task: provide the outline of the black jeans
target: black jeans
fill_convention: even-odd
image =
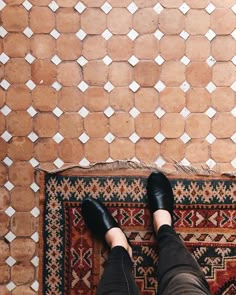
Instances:
[[[163,295],[180,295],[184,294],[195,295],[201,295],[210,294],[209,288],[204,276],[199,266],[196,261],[189,252],[172,227],[164,224],[159,230],[157,235],[157,239],[159,250],[159,259],[157,276],[158,284],[158,294]],[[132,272],[132,262],[126,250],[122,246],[117,246],[112,249],[109,255],[108,261],[97,290],[97,295],[138,295],[139,291],[134,279]]]

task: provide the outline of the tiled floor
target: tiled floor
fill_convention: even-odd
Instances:
[[[85,165],[93,162],[126,159],[154,163],[163,168],[173,168],[174,161],[195,167],[209,167],[220,172],[236,171],[236,95],[236,7],[235,0],[185,0],[133,0],[81,0],[60,0],[56,1],[44,0],[0,0],[0,51],[0,186],[0,294],[36,294],[38,289],[37,272],[38,263],[37,246],[39,188],[34,179],[34,168],[39,164],[46,169],[53,169],[74,163]]]

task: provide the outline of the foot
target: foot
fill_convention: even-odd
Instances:
[[[128,252],[131,258],[132,256],[132,250],[126,237],[124,233],[121,229],[116,221],[112,216],[108,210],[100,201],[90,198],[83,200],[81,207],[82,209],[81,213],[87,226],[97,238],[101,240],[105,240],[110,248],[117,246],[121,246],[125,248]]]
[[[172,217],[173,213],[174,201],[173,192],[169,181],[163,173],[159,172],[157,173],[153,173],[148,177],[147,184],[147,192],[150,210],[152,214],[156,211],[161,209],[169,212]]]

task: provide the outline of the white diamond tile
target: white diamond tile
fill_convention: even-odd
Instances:
[[[114,110],[113,108],[109,106],[110,107],[108,107],[104,110],[104,114],[109,118],[113,115],[115,111]]]
[[[129,112],[132,117],[135,118],[140,114],[139,110],[137,108],[133,107]]]
[[[51,60],[55,65],[59,65],[61,63],[61,59],[56,55],[54,55],[51,59]]]
[[[3,161],[5,164],[6,165],[9,167],[11,166],[13,162],[9,157],[5,157],[3,160]]]
[[[84,107],[83,107],[77,112],[79,113],[81,117],[85,118],[89,113],[89,111]]]
[[[77,63],[81,66],[83,67],[86,63],[87,65],[88,60],[83,56],[81,56],[77,59]]]
[[[25,85],[31,90],[33,90],[36,86],[36,85],[32,80],[28,80]]]
[[[8,142],[12,137],[12,135],[7,131],[5,131],[1,136],[2,139],[6,142]]]
[[[207,7],[205,9],[208,13],[209,14],[210,14],[214,11],[216,7],[211,3],[209,3]]]
[[[209,107],[205,113],[209,118],[211,118],[215,116],[216,112],[211,106],[210,109]]]
[[[37,192],[39,190],[39,186],[34,182],[30,185],[30,188],[35,192]]]
[[[129,138],[131,142],[136,143],[140,138],[137,133],[134,132]]]
[[[63,141],[64,138],[59,132],[57,133],[53,136],[53,140],[57,143],[59,144],[62,140]]]
[[[161,40],[164,35],[164,33],[159,30],[157,30],[154,34],[155,37],[159,40]]]
[[[14,209],[14,207],[13,209],[10,205],[5,211],[6,214],[10,217],[14,215],[16,211]]]
[[[215,38],[216,34],[212,29],[209,29],[207,33],[205,35],[208,40],[211,41]]]
[[[233,91],[236,92],[236,81],[230,86]]]
[[[79,137],[79,139],[82,143],[86,143],[90,138],[84,131]]]
[[[38,281],[34,281],[31,285],[31,288],[36,292],[38,292],[39,289],[39,285]]]
[[[4,27],[0,26],[0,35],[3,39],[7,34],[9,32],[6,31]]]
[[[112,10],[112,6],[107,2],[105,2],[101,7],[102,11],[106,14],[107,14]]]
[[[190,112],[185,106],[181,111],[180,114],[185,118],[187,118],[189,116]]]
[[[113,84],[109,81],[104,85],[104,88],[109,94],[114,88]]]
[[[39,265],[39,258],[40,257],[36,256],[31,259],[31,263],[36,267],[40,266]]]
[[[90,165],[90,162],[85,158],[83,158],[79,163],[80,165],[86,167]]]
[[[31,29],[32,28],[26,27],[24,31],[23,32],[26,37],[31,38],[34,33],[33,32]]]
[[[152,8],[159,14],[164,10],[163,6],[159,3],[158,3]]]
[[[110,131],[104,138],[106,142],[110,143],[114,141],[115,137]]]
[[[16,238],[15,234],[10,231],[4,236],[7,241],[11,242]]]
[[[236,168],[236,158],[231,161],[231,165],[235,168]]]
[[[4,116],[7,116],[12,110],[6,105],[0,109],[2,110],[1,111]]]
[[[5,188],[9,191],[11,191],[14,187],[14,185],[9,181],[7,181],[4,185]]]
[[[107,54],[103,59],[104,64],[109,65],[112,63],[112,60]]]
[[[87,83],[83,81],[81,81],[77,87],[83,92],[85,92],[88,88],[89,87]]]
[[[132,55],[129,59],[128,62],[133,66],[135,66],[139,61],[139,60],[136,56]]]
[[[51,1],[53,2],[49,3],[48,7],[54,12],[59,8],[58,4],[54,1]]]
[[[213,159],[209,158],[206,162],[207,166],[211,169],[216,165],[216,163]]]
[[[34,117],[37,113],[37,112],[31,105],[27,110],[28,114],[32,117]]]
[[[81,14],[86,8],[86,7],[82,2],[78,2],[74,8]]]
[[[50,33],[50,34],[54,39],[58,39],[60,37],[60,33],[55,29],[53,29]]]
[[[185,157],[180,163],[185,166],[189,166],[191,164]]]
[[[27,0],[22,3],[22,4],[27,11],[28,11],[34,6]]]
[[[9,256],[5,261],[8,266],[12,267],[16,262],[16,260],[11,256]]]
[[[184,132],[180,138],[181,141],[185,143],[189,142],[191,139],[191,138],[185,131],[185,134]]]
[[[58,107],[57,107],[53,110],[53,114],[58,117],[60,117],[63,113],[63,111]]]
[[[209,56],[207,60],[206,59],[207,64],[211,67],[216,63],[216,60],[213,58],[215,57]]]
[[[0,12],[6,5],[6,3],[4,1],[0,0]]]
[[[11,85],[7,80],[3,79],[0,84],[0,85],[3,89],[7,90],[10,86]]]
[[[190,88],[190,84],[186,81],[184,81],[180,86],[181,89],[185,92],[187,92]]]
[[[126,35],[133,41],[138,37],[139,33],[133,29],[131,29],[129,33]]]
[[[102,37],[106,40],[108,40],[112,37],[112,33],[107,29],[102,33]]]
[[[6,286],[6,287],[10,292],[14,290],[16,287],[15,283],[11,281],[12,282],[9,282]]]
[[[36,167],[40,164],[39,163],[35,158],[31,158],[29,161],[29,162],[32,166],[33,167],[35,168]]]
[[[28,136],[29,139],[33,142],[34,142],[39,138],[37,134],[33,132],[31,132]]]
[[[210,133],[205,137],[207,138],[205,138],[208,143],[212,144],[216,139],[216,137],[211,133]]]
[[[153,138],[159,143],[160,143],[164,141],[165,140],[165,136],[160,132]]]
[[[189,64],[190,60],[187,56],[183,56],[180,61],[185,65],[187,66]]]
[[[180,34],[180,37],[185,40],[187,40],[189,36],[189,33],[187,31],[183,30]]]
[[[28,53],[25,57],[25,60],[30,64],[32,64],[34,62],[35,58],[32,54]]]
[[[236,14],[236,2],[231,8],[234,13]]]
[[[179,8],[180,11],[184,14],[186,14],[190,9],[190,7],[185,3],[183,3]]]
[[[160,155],[155,162],[156,165],[161,168],[166,162]]]
[[[105,161],[108,163],[113,163],[115,161],[110,157]]]
[[[31,235],[31,239],[35,242],[37,243],[39,240],[39,235],[36,231],[35,233]]]
[[[2,64],[6,64],[9,60],[10,59],[4,52],[2,53],[1,53],[0,57],[0,61]]]
[[[84,38],[87,36],[86,32],[81,29],[76,33],[76,35],[81,41],[85,39]]]
[[[154,87],[158,92],[162,92],[166,87],[164,83],[162,81],[158,81]]]
[[[138,10],[138,9],[137,5],[133,2],[131,2],[128,6],[127,8],[130,13],[133,14]]]
[[[34,217],[38,217],[40,214],[40,210],[36,207],[34,207],[30,212]]]
[[[161,56],[162,55],[158,55],[155,59],[155,61],[158,65],[162,65],[165,61]]]
[[[210,93],[212,93],[216,88],[216,87],[213,82],[211,82],[206,86],[206,90]]]
[[[59,82],[55,81],[52,85],[52,86],[56,91],[60,91],[62,87],[62,86]]]
[[[230,60],[232,61],[235,66],[236,64],[236,55]]]
[[[231,35],[236,41],[236,28],[231,34]]]
[[[236,107],[233,107],[235,108],[231,110],[231,114],[235,117],[236,117]]]
[[[158,107],[155,112],[155,114],[159,119],[164,116],[166,112],[160,107]]]
[[[133,81],[129,86],[130,89],[134,92],[136,92],[140,87],[140,85],[135,81]]]

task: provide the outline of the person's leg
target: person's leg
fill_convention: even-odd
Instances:
[[[132,251],[131,247],[128,242],[126,237],[123,232],[120,228],[112,228],[105,234],[105,239],[108,245],[111,249],[107,262],[105,266],[104,272],[99,283],[97,291],[97,295],[109,294],[110,295],[138,295],[139,293],[138,288],[134,279],[132,269],[133,271],[132,255]]]
[[[181,295],[183,294],[198,295],[210,294],[208,285],[200,268],[196,261],[187,249],[172,227],[172,222],[174,199],[171,186],[167,178],[161,173],[152,173],[148,180],[147,189],[150,208],[153,218],[153,223],[154,229],[157,234],[157,239],[159,251],[158,274],[157,272],[158,286],[158,294],[165,295]]]
[[[82,210],[81,212],[85,222],[88,227],[93,233],[98,238],[106,242],[111,250],[102,276],[97,289],[97,295],[138,295],[139,293],[138,288],[135,282],[132,271],[132,249],[124,233],[105,206],[100,201],[93,199],[85,199],[82,204]]]

